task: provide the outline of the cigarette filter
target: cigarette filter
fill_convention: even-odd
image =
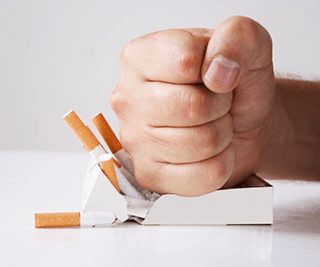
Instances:
[[[67,123],[72,130],[77,136],[83,145],[83,146],[88,152],[91,151],[96,148],[99,144],[99,142],[92,132],[81,120],[75,112],[76,111],[72,110],[63,116],[63,118]]]
[[[113,157],[109,154],[104,154],[99,157],[99,162],[101,169],[103,172],[107,177],[119,193],[120,191],[119,185],[118,183],[116,174],[114,166],[114,162]]]
[[[91,118],[92,121],[99,132],[101,136],[108,146],[113,154],[123,148],[121,144],[116,136],[108,123],[102,113],[100,113]]]
[[[67,213],[41,213],[35,214],[35,226],[36,228],[55,227],[63,227],[76,226],[80,226],[80,213],[78,212],[69,212]]]

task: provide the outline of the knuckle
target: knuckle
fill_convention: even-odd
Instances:
[[[201,153],[201,159],[207,159],[211,157],[216,154],[217,144],[217,140],[213,135],[212,137],[208,139],[207,137],[206,141],[208,142],[198,145],[195,150],[196,151],[198,151],[198,153]]]
[[[217,133],[216,131],[212,131],[212,129],[209,129],[209,133],[205,136],[207,136],[206,144],[205,142],[205,148],[207,152],[208,153],[212,153],[212,151],[216,151],[218,146],[218,142]]]
[[[233,146],[229,145],[222,153],[204,162],[204,166],[199,170],[203,175],[205,185],[212,191],[221,188],[229,178],[233,172],[235,161],[235,155]]]
[[[178,55],[178,59],[179,69],[181,72],[181,73],[183,76],[188,75],[191,73],[195,64],[195,55],[191,48],[189,47],[185,44],[185,46],[181,48]]]
[[[261,25],[252,19],[247,17],[241,16],[232,17],[233,23],[238,27],[236,28],[248,34],[248,36],[255,36],[259,35],[260,31]]]
[[[263,44],[270,48],[272,47],[272,40],[270,35],[266,29],[260,24],[256,21],[250,18],[243,16],[236,16],[231,18],[233,24],[236,25],[236,29],[240,32],[242,38],[245,38],[248,42],[254,46],[258,43],[260,43],[263,39]]]
[[[121,114],[124,109],[124,108],[127,104],[127,100],[121,92],[122,91],[120,87],[119,88],[119,84],[113,91],[109,97],[109,103],[111,107],[116,114]]]
[[[219,188],[223,185],[227,178],[229,173],[228,168],[226,164],[220,160],[218,160],[213,164],[209,165],[204,168],[205,176],[205,182],[206,182],[205,186],[214,190]]]
[[[240,18],[240,25],[244,33],[244,39],[246,40],[247,46],[251,51],[255,51],[259,55],[253,66],[250,67],[253,69],[259,69],[265,66],[265,63],[272,61],[272,40],[270,35],[266,29],[257,22],[251,19],[244,17]]]
[[[133,55],[135,54],[136,40],[132,40],[126,44],[122,49],[120,53],[119,62],[120,62],[120,66],[126,65],[130,60],[132,56]]]
[[[218,154],[222,151],[231,143],[232,139],[232,120],[231,116],[228,112],[225,116],[216,121],[214,121],[204,125],[201,133],[202,139],[200,139],[197,150],[200,146],[202,151],[203,155],[207,155],[207,158],[211,157]]]
[[[208,128],[207,125],[201,125],[203,126],[192,127],[186,137],[183,141],[184,146],[183,147],[183,151],[185,155],[189,162],[198,161],[204,160],[212,157],[215,153],[218,144],[217,143],[218,141],[215,133]]]
[[[188,90],[182,90],[180,93],[179,102],[185,118],[186,119],[191,123],[198,124],[199,121],[201,121],[209,116],[211,112],[211,106],[205,94],[198,92],[200,91],[187,89]]]
[[[214,152],[217,150],[218,144],[217,132],[215,128],[211,126],[211,122],[210,124],[203,125],[199,127],[199,131],[195,132],[196,134],[191,138],[190,143],[191,143],[193,147],[193,151],[197,151],[197,153],[201,153],[202,157],[204,158],[208,158],[212,157],[213,154],[217,154]]]
[[[229,175],[228,168],[228,167],[226,163],[220,160],[216,162],[215,169],[215,182],[220,185],[226,180],[228,173]]]
[[[188,77],[188,79],[195,80],[199,77],[201,68],[201,64],[204,51],[203,47],[201,45],[191,33],[185,31],[181,33],[181,41],[180,46],[177,50],[177,57],[178,67],[180,74],[184,77]]]

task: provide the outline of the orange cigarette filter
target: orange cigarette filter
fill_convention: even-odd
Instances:
[[[83,146],[88,152],[92,150],[98,146],[99,142],[92,132],[81,120],[75,112],[76,111],[72,110],[62,117],[67,123],[69,126],[79,139],[83,145]]]
[[[113,154],[122,149],[122,146],[115,134],[106,120],[102,113],[100,113],[91,118],[91,119],[93,123],[104,140],[110,149]]]
[[[119,185],[117,179],[117,178],[114,167],[113,161],[113,157],[109,154],[104,154],[99,157],[99,161],[100,167],[103,172],[107,177],[112,184],[116,189],[119,193],[120,191]]]
[[[36,228],[57,227],[65,227],[76,226],[80,226],[80,213],[78,212],[69,212],[67,213],[36,213],[35,216],[35,226]]]

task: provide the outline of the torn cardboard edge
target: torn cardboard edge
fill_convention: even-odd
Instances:
[[[160,196],[157,200],[153,202],[140,200],[129,198],[117,192],[117,191],[103,173],[95,160],[91,158],[84,181],[83,188],[83,211],[88,212],[101,211],[110,212],[114,214],[118,221],[123,222],[129,219],[133,219],[143,225],[224,225],[259,224],[273,224],[273,187],[269,183],[258,177],[252,177],[234,188],[218,190],[208,194],[196,197],[185,197],[169,194]]]

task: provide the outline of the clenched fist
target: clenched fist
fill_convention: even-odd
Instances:
[[[119,122],[121,143],[132,159],[137,181],[144,187],[159,194],[170,193],[187,196],[196,196],[211,192],[224,186],[229,187],[234,185],[254,174],[259,161],[260,149],[260,134],[272,108],[275,92],[275,81],[272,60],[272,41],[267,31],[257,22],[245,17],[232,17],[219,25],[216,30],[200,29],[169,30],[152,33],[129,42],[124,48],[120,56],[121,74],[120,81],[110,97],[110,103],[118,118]]]

